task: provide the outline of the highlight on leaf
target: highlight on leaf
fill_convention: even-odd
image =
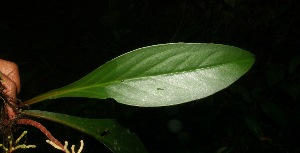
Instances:
[[[151,46],[140,48],[120,56],[108,62],[81,79],[71,84],[61,88],[53,90],[44,94],[38,96],[25,102],[25,104],[33,104],[48,99],[67,97],[80,97],[104,99],[108,98],[112,98],[119,102],[124,104],[145,107],[153,107],[173,105],[179,104],[203,98],[213,94],[227,87],[234,82],[248,71],[254,62],[254,55],[249,52],[239,48],[231,46],[218,44],[194,43],[173,43],[171,44],[164,44]]]

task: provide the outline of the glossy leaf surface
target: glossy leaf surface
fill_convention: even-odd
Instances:
[[[254,56],[250,53],[239,48],[230,46],[217,44],[183,43],[177,43],[175,44],[165,44],[146,47],[138,49],[120,56],[108,62],[81,79],[65,87],[48,92],[25,102],[25,104],[32,104],[47,99],[66,97],[83,97],[104,99],[108,98],[112,98],[121,103],[129,105],[148,107],[165,106],[178,104],[206,97],[227,87],[248,71],[254,62]]]
[[[145,153],[147,152],[143,144],[137,136],[133,133],[132,133],[127,129],[123,127],[114,120],[112,119],[95,119],[83,118],[62,114],[50,112],[34,110],[25,110],[21,113],[26,115],[49,120],[68,126],[85,133],[90,135],[94,137],[101,142],[113,152],[116,153]]]

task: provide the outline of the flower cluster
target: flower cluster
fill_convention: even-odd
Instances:
[[[36,145],[30,145],[22,144],[18,144],[23,137],[27,134],[27,131],[23,131],[23,133],[18,137],[14,143],[12,137],[10,136],[6,137],[8,138],[8,147],[3,144],[0,144],[0,149],[1,147],[4,151],[4,153],[12,153],[17,150],[20,149],[36,148]],[[47,144],[48,143],[55,148],[62,151],[66,153],[81,153],[83,149],[84,145],[84,143],[82,139],[80,142],[80,146],[77,152],[75,150],[75,145],[72,145],[71,147],[71,151],[68,150],[68,141],[65,141],[65,144],[63,148],[60,147],[60,146],[49,140],[46,140]]]
[[[17,150],[20,149],[36,148],[36,146],[34,145],[18,144],[23,137],[27,134],[27,131],[24,131],[16,140],[13,144],[13,140],[11,136],[8,136],[9,147],[4,146],[6,145],[0,144],[0,148],[2,148],[5,152],[6,153],[12,153],[12,152]]]
[[[84,145],[84,143],[82,139],[80,142],[80,147],[77,152],[75,152],[75,145],[72,145],[71,148],[71,152],[68,150],[68,141],[65,141],[65,143],[64,148],[62,148],[53,142],[49,140],[46,140],[46,142],[52,146],[57,149],[66,152],[64,153],[81,153],[83,149]]]

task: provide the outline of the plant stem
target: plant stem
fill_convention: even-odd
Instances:
[[[63,149],[61,150],[64,150],[64,146],[54,137],[52,135],[46,128],[47,127],[45,127],[41,124],[40,123],[30,119],[19,119],[18,121],[17,119],[17,124],[22,124],[29,125],[33,126],[37,128],[46,135],[47,138],[51,141],[57,145]]]

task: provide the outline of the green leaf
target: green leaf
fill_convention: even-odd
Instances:
[[[258,121],[257,117],[250,116],[246,116],[244,119],[247,126],[251,131],[257,138],[261,138],[263,136],[263,132],[261,131],[263,131],[261,123]]]
[[[65,87],[51,91],[24,102],[26,104],[32,104],[47,99],[51,99],[65,97],[83,97],[104,99],[108,98],[112,98],[121,103],[131,105],[147,107],[174,105],[206,97],[215,93],[227,87],[248,71],[254,62],[254,58],[253,54],[239,48],[225,45],[217,44],[183,43],[177,43],[173,44],[165,44],[146,47],[138,49],[118,57],[108,62],[81,79]]]
[[[266,102],[261,104],[261,107],[264,113],[280,125],[286,127],[288,126],[288,122],[285,116],[283,110],[279,107],[281,106],[279,106],[274,103],[268,102]]]
[[[85,133],[90,135],[94,137],[101,142],[113,152],[116,153],[146,153],[147,151],[143,144],[137,136],[133,133],[123,127],[114,120],[112,119],[95,119],[83,118],[62,114],[50,112],[34,110],[25,110],[21,113],[27,116],[31,116],[45,119],[53,121],[68,126]]]
[[[290,74],[294,73],[297,69],[298,66],[299,68],[300,62],[300,56],[295,56],[297,57],[294,57],[290,60],[289,65],[289,72]]]
[[[265,73],[267,81],[270,86],[274,86],[277,83],[284,79],[285,75],[285,67],[284,69],[283,65],[281,65],[277,64],[279,65],[274,66],[276,65],[272,65],[270,69],[265,71],[264,73]]]

